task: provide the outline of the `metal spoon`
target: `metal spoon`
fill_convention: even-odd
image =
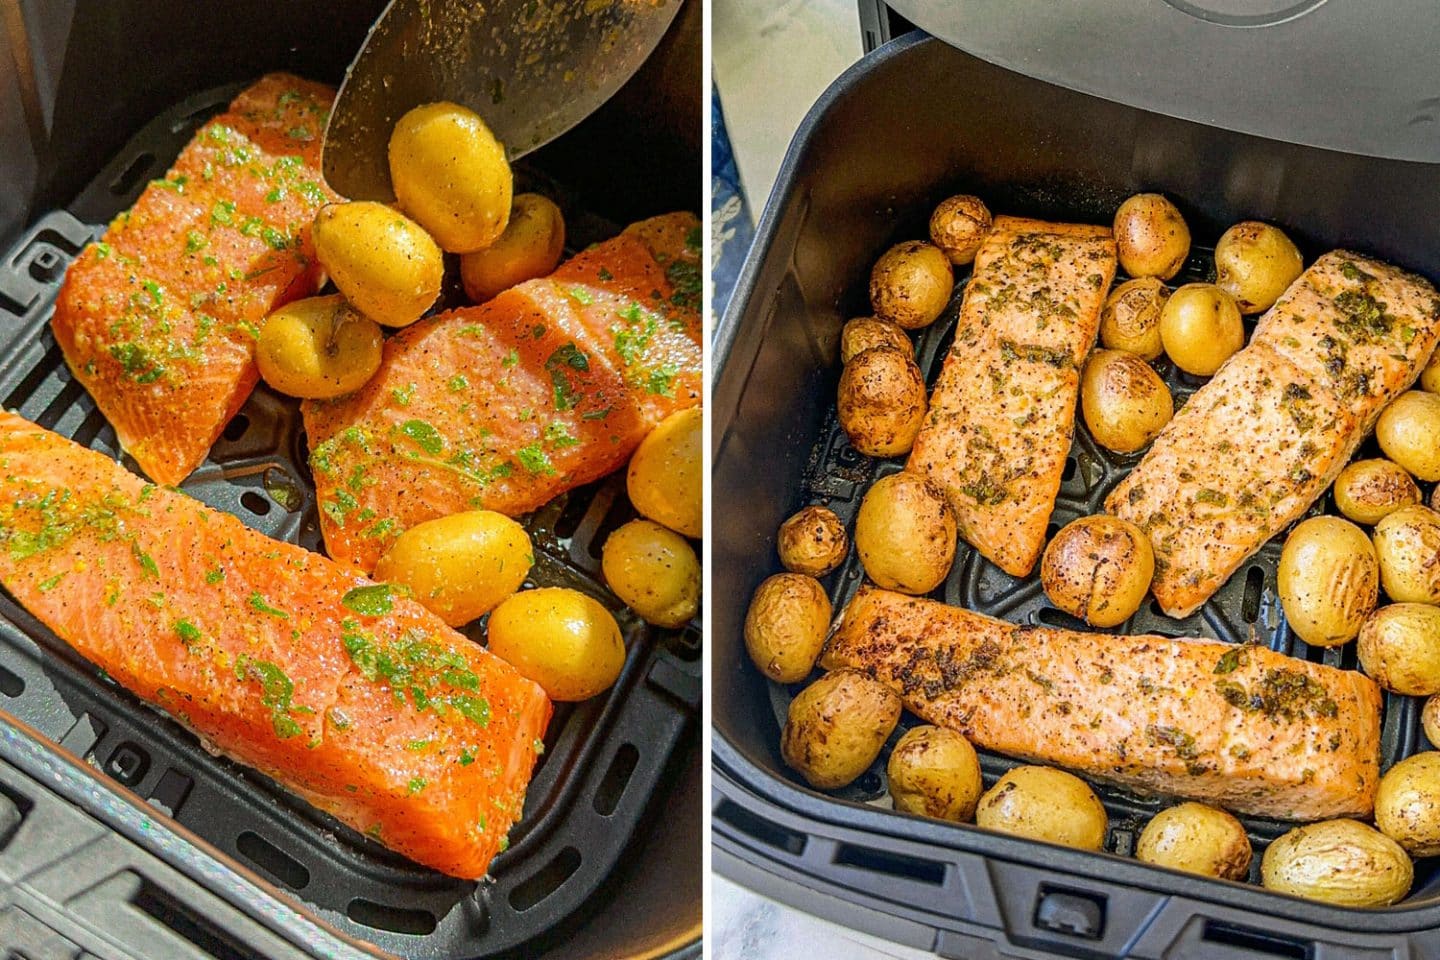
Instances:
[[[638,70],[663,36],[680,7],[680,0],[392,0],[371,30],[364,46],[349,68],[327,126],[322,160],[325,179],[338,193],[352,199],[393,200],[387,156],[388,138],[398,118],[417,105],[443,100],[455,101],[477,112],[506,147],[512,161],[558,137],[598,108]]]

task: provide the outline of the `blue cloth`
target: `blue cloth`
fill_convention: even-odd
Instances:
[[[754,224],[740,184],[738,171],[724,122],[719,93],[712,85],[712,221],[711,307],[716,318],[722,315],[733,291],[743,263],[754,239]]]

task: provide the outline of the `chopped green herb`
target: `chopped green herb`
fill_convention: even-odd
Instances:
[[[679,368],[673,363],[667,363],[650,371],[645,383],[645,388],[648,394],[674,397],[674,380]]]
[[[289,614],[284,611],[270,605],[262,594],[257,591],[253,591],[250,595],[248,599],[249,606],[256,611],[282,619],[289,619]]]
[[[407,793],[413,795],[424,789],[427,785],[426,779],[417,777],[410,779],[407,785]]]
[[[562,411],[573,409],[582,397],[575,389],[568,375],[569,370],[584,372],[589,370],[589,362],[586,354],[577,347],[574,342],[569,342],[556,349],[546,361],[545,366],[551,377],[554,395],[554,403],[557,410]]]
[[[1228,505],[1229,501],[1228,495],[1220,491],[1208,488],[1204,488],[1197,492],[1194,499],[1198,502],[1209,504],[1222,507]]]
[[[513,367],[519,363],[519,355],[517,350],[512,347],[502,361],[502,366],[508,368]]]
[[[447,388],[452,392],[458,393],[468,389],[469,385],[468,378],[462,374],[457,374],[447,381]]]
[[[208,242],[204,235],[196,231],[192,230],[187,232],[186,237],[186,252],[190,254],[196,253],[205,247]]]
[[[176,632],[184,644],[188,646],[196,642],[201,639],[201,632],[193,623],[186,619],[180,619],[175,622],[174,627]]]
[[[400,431],[428,454],[437,455],[442,452],[444,445],[443,439],[439,433],[432,425],[425,421],[416,419],[411,419],[400,425]]]
[[[62,572],[40,582],[37,586],[38,590],[42,593],[47,593],[57,587],[67,574]]]
[[[229,225],[233,223],[236,206],[233,201],[217,201],[212,207],[210,217],[212,224]]]
[[[376,584],[367,586],[354,588],[342,596],[342,604],[351,610],[364,616],[377,617],[390,612],[393,608],[392,588],[387,584]]]
[[[585,287],[573,286],[566,291],[569,297],[582,305],[591,305],[594,301],[593,295]]]
[[[146,577],[151,578],[158,578],[159,574],[158,568],[152,557],[141,549],[137,541],[132,541],[131,545],[132,553],[141,567]]]
[[[517,459],[526,470],[532,474],[554,475],[556,471],[547,454],[537,442],[517,450],[515,454]]]
[[[415,383],[411,383],[402,388],[393,388],[391,392],[392,398],[397,405],[404,407],[409,405],[417,388]]]
[[[475,758],[469,749],[463,749],[460,754],[458,759],[458,763],[463,766],[467,766],[473,763]]]

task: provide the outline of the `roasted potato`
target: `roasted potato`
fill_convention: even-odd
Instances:
[[[670,414],[647,435],[633,454],[627,470],[627,492],[632,504],[641,515],[688,537],[697,538],[703,535],[703,414],[701,408],[695,407]]]
[[[781,748],[784,761],[818,789],[834,789],[847,785],[865,772],[876,759],[884,743],[898,723],[901,711],[901,699],[892,689],[858,670],[842,669],[828,673],[803,690],[792,700],[783,730]]]
[[[1296,827],[1268,845],[1262,860],[1262,882],[1266,889],[1349,907],[1378,907],[1390,905],[1405,897],[1413,882],[1413,863],[1400,845],[1372,827],[1351,819],[1338,819]]]
[[[460,273],[466,294],[473,302],[481,303],[520,283],[547,275],[554,271],[563,253],[565,234],[564,217],[556,204],[541,194],[526,193],[514,196],[507,225],[495,241],[483,249],[460,255]]]
[[[1215,249],[1215,261],[1218,286],[1234,298],[1242,313],[1249,314],[1259,313],[1269,308],[1303,271],[1303,260],[1298,249],[1283,231],[1271,225],[1255,221],[1246,221],[1231,226],[1220,238]]]
[[[374,375],[381,361],[383,340],[380,328],[375,322],[359,313],[338,294],[293,301],[271,313],[259,333],[255,355],[260,375],[275,390],[290,396],[308,399],[327,399],[345,395],[360,389]]]
[[[799,682],[808,676],[822,650],[830,624],[831,604],[822,586],[812,577],[794,573],[783,573],[768,577],[755,591],[744,623],[744,636],[747,652],[760,671],[769,679],[784,683]]]
[[[1300,639],[1313,646],[1328,647],[1344,644],[1355,637],[1378,601],[1379,567],[1375,550],[1363,530],[1348,521],[1334,516],[1315,516],[1297,525],[1285,542],[1278,569],[1277,588],[1288,623]]]
[[[955,195],[943,201],[933,212],[929,224],[929,233],[932,243],[946,255],[953,264],[960,266],[971,264],[981,244],[993,226],[993,219],[990,211],[980,199],[971,195]]]
[[[701,568],[694,550],[684,537],[652,521],[637,519],[625,523],[608,536],[602,549],[602,569],[606,582],[617,597],[648,623],[669,628],[679,628],[694,618],[699,606]]]
[[[1360,631],[1357,650],[1361,668],[1384,689],[1409,696],[1429,696],[1440,692],[1440,607],[1416,603],[1396,603],[1379,608],[1368,618]]]
[[[1102,850],[1108,827],[1108,816],[1098,798],[1084,781],[1064,771],[1042,766],[1019,766],[1006,773],[980,798],[976,813],[976,824],[983,828],[1086,850]]]
[[[579,701],[591,698],[612,686],[623,668],[626,652],[619,626],[608,610],[592,597],[569,588],[539,588],[510,595],[491,612],[488,624],[488,649],[542,687],[553,701]]]
[[[1137,611],[1147,593],[1154,573],[1154,553],[1149,537],[1131,522],[1106,515],[1093,515],[1074,520],[1061,529],[1046,547],[1041,562],[1041,582],[1047,596],[1056,607],[1095,626],[1112,627],[1125,621]]]
[[[1336,480],[1333,489],[1337,509],[1350,520],[1367,525],[1374,525],[1389,514],[1402,507],[1421,502],[1420,490],[1408,473],[1396,464],[1382,458],[1355,461],[1347,465]]]
[[[1421,375],[1419,382],[1421,389],[1432,394],[1440,394],[1440,346],[1437,346]]]
[[[441,102],[415,107],[402,116],[392,132],[387,151],[392,185],[400,206],[433,236],[442,248],[453,253],[468,253],[486,248],[497,240],[506,228],[512,205],[512,175],[503,147],[476,113],[455,103]]]
[[[918,595],[931,591],[944,580],[954,559],[957,535],[957,523],[951,507],[938,490],[919,474],[906,471],[884,477],[874,483],[864,496],[855,524],[855,544],[866,573],[876,584],[884,588]]]
[[[1376,437],[1385,455],[1416,477],[1427,482],[1440,481],[1440,394],[1412,390],[1401,395],[1382,412],[1376,427]]]
[[[377,581],[406,584],[416,600],[452,626],[462,626],[487,613],[522,586],[534,562],[533,546],[526,530],[514,520],[495,511],[475,510],[443,516],[417,524],[400,535],[380,558],[373,573]]]
[[[1120,264],[1131,277],[1157,277],[1166,281],[1176,275],[1188,256],[1191,240],[1190,233],[1183,217],[1173,204],[1160,194],[1144,193],[1132,196],[1123,202],[1116,213],[1113,226]]]
[[[373,202],[347,202],[327,204],[316,213],[311,231],[317,259],[352,306],[366,316],[385,326],[402,327],[414,322],[430,308],[439,296],[444,271],[441,251],[429,234],[412,220],[388,206]]]
[[[1137,355],[1120,350],[1099,349],[1091,353],[1083,372],[1081,383],[1081,404],[1084,421],[1095,441],[1105,448],[1122,453],[1134,452],[1149,444],[1174,415],[1173,401],[1169,388],[1148,363]]]
[[[1422,727],[1426,737],[1432,747],[1440,746],[1440,696],[1432,695],[1426,699],[1422,712]]]
[[[1428,857],[1440,854],[1440,752],[1429,751],[1413,755],[1395,764],[1381,779],[1375,799],[1375,822],[1378,829],[1401,845],[1413,857]]]
[[[1401,508],[1383,518],[1376,526],[1373,534],[1375,550],[1378,556],[1381,582],[1391,601],[1440,604],[1440,514],[1424,506],[1415,504]]]
[[[924,379],[910,352],[903,353],[888,346],[878,346],[862,351],[846,364],[839,380],[837,407],[839,421],[854,448],[866,456],[887,457],[903,455],[910,450],[928,412]]]
[[[1241,881],[1247,876],[1252,856],[1252,847],[1243,825],[1227,811],[1196,802],[1186,802],[1163,810],[1148,822],[1138,840],[1135,855],[1141,861],[1201,875]]]
[[[872,347],[881,346],[890,346],[906,355],[914,357],[914,345],[904,330],[893,322],[872,317],[858,317],[848,321],[842,329],[840,350],[842,363],[848,364],[855,356]]]
[[[1154,277],[1139,277],[1125,282],[1115,287],[1108,296],[1102,309],[1099,333],[1101,344],[1108,349],[1128,351],[1147,361],[1152,361],[1161,356],[1163,349],[1159,327],[1161,311],[1172,293],[1164,282]]]
[[[833,511],[825,507],[811,505],[788,518],[780,527],[777,546],[782,565],[788,570],[814,577],[822,577],[837,568],[844,559],[849,547],[848,537],[843,524]]]
[[[1213,376],[1230,356],[1242,349],[1245,343],[1245,334],[1239,309],[1232,297],[1213,284],[1193,283],[1179,287],[1163,305],[1160,320],[1160,333],[1164,351],[1181,370],[1197,376]]]
[[[906,241],[893,246],[877,262],[872,271],[869,288],[872,310],[877,318],[889,320],[908,330],[923,328],[937,319],[947,304],[953,290],[953,274],[950,260],[937,246],[921,241]]]
[[[941,727],[922,725],[905,732],[892,750],[887,766],[887,776],[895,810],[959,822],[967,822],[973,817],[983,786],[978,756],[969,741],[960,733]]]

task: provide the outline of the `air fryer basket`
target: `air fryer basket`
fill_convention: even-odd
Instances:
[[[812,791],[780,762],[779,729],[794,688],[769,683],[748,663],[740,637],[746,596],[777,567],[774,534],[783,518],[808,503],[827,503],[849,524],[870,481],[900,468],[899,461],[872,461],[850,448],[834,417],[839,329],[846,318],[867,313],[865,282],[874,259],[893,241],[925,235],[927,214],[942,197],[958,192],[978,193],[995,212],[1106,223],[1123,197],[1141,190],[1158,190],[1177,200],[1198,242],[1178,282],[1203,279],[1213,270],[1208,247],[1228,224],[1250,217],[1281,223],[1309,256],[1340,245],[1371,253],[1433,277],[1440,276],[1430,197],[1440,182],[1437,167],[1365,158],[1280,143],[1140,111],[1010,73],[920,34],[910,34],[870,54],[826,91],[796,134],[729,311],[715,336],[712,595],[736,599],[713,608],[714,862],[717,870],[823,916],[947,956],[1035,956],[1050,952],[1105,957],[1386,956],[1403,944],[1440,951],[1440,876],[1433,861],[1420,861],[1411,897],[1388,911],[1346,910],[1150,867],[1130,858],[1140,828],[1166,801],[1101,788],[1111,823],[1105,854],[1087,854],[885,810],[884,760],[836,797]],[[1311,650],[1288,631],[1274,589],[1279,542],[1262,549],[1201,612],[1177,622],[1148,605],[1119,630],[1258,641],[1304,659],[1354,668],[1354,649]],[[934,596],[1013,621],[1082,626],[1048,605],[1035,577],[1011,579],[963,544],[949,577]],[[1108,453],[1093,443],[1081,426],[1077,432],[1050,530],[1098,509],[1105,494],[1139,458]],[[1383,739],[1385,766],[1424,747],[1418,700],[1386,695]],[[962,289],[943,316],[918,337],[918,362],[932,384],[949,346]],[[825,582],[839,610],[863,579],[854,553]],[[1288,825],[1250,818],[1256,877],[1260,853]],[[1162,371],[1180,403],[1202,382],[1165,366]],[[986,754],[981,761],[987,785],[1015,762]]]

